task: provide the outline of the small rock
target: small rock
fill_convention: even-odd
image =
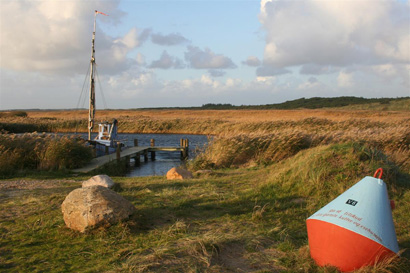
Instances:
[[[82,187],[96,186],[97,185],[102,186],[108,188],[112,188],[115,184],[111,178],[109,176],[105,175],[98,175],[91,177],[89,180],[85,181],[82,183]]]
[[[115,192],[105,187],[97,185],[76,189],[69,193],[62,204],[62,210],[64,221],[69,228],[77,231],[84,232],[99,226],[105,226],[107,227],[126,219],[135,212],[135,207],[127,200]]]
[[[174,167],[167,172],[167,179],[170,180],[181,179],[179,180],[188,179],[194,178],[191,172],[184,169],[178,167]]]

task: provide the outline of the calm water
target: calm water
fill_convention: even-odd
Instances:
[[[138,146],[150,146],[150,140],[155,138],[155,146],[179,146],[181,138],[189,140],[189,159],[194,158],[197,152],[199,152],[208,142],[208,137],[204,135],[171,134],[118,134],[118,139],[130,147],[134,146],[134,139],[138,139]],[[131,168],[129,172],[126,176],[131,177],[142,176],[165,175],[169,169],[183,164],[180,158],[180,152],[156,152],[156,160],[152,162],[149,154],[149,160],[145,163],[142,155],[140,162],[142,163],[137,168],[132,160],[131,164]],[[87,138],[87,134],[78,134],[86,138]]]

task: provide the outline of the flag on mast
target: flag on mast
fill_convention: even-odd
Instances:
[[[95,10],[95,13],[105,15],[103,16],[108,16],[108,15],[102,12]]]

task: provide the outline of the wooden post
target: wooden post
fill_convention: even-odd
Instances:
[[[189,151],[189,140],[187,139],[183,139],[183,152],[181,152],[181,157],[184,161],[187,157],[188,159]]]
[[[125,159],[125,166],[128,168],[130,161],[130,156],[126,156]]]
[[[184,160],[187,158],[187,152],[186,148],[182,148],[184,149],[181,151],[181,159]]]
[[[138,145],[138,139],[134,139],[134,146],[137,147]]]
[[[116,152],[116,156],[117,162],[119,162],[121,157],[121,143],[119,142],[117,142]]]
[[[105,146],[105,155],[108,155],[109,153],[109,146]]]
[[[154,161],[155,161],[155,155],[156,157],[155,152],[156,151],[151,151],[151,160]],[[153,147],[155,146],[155,139],[151,139],[150,142],[150,146]]]
[[[140,166],[140,153],[137,153],[134,159],[135,161],[135,166]]]
[[[180,141],[180,147],[183,148],[184,146],[184,139],[181,138]],[[184,153],[185,152],[181,151],[181,159],[184,159]]]
[[[148,152],[146,149],[144,152],[144,161],[147,162],[148,160]]]

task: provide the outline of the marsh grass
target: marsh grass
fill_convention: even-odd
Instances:
[[[386,175],[384,179],[388,186],[390,198],[396,200],[397,208],[393,213],[400,249],[410,249],[409,225],[410,195],[409,175],[404,173],[381,152],[372,152],[373,156],[362,156],[367,148],[357,143],[346,143],[321,146],[302,150],[295,155],[276,163],[248,168],[215,170],[205,176],[183,181],[168,181],[163,177],[148,177],[132,178],[114,177],[115,181],[121,185],[119,193],[134,204],[138,212],[128,220],[106,229],[99,229],[83,234],[69,230],[62,221],[61,204],[67,194],[81,184],[59,184],[55,188],[45,189],[4,191],[0,197],[0,270],[10,272],[59,272],[63,271],[80,272],[338,272],[333,267],[318,267],[310,257],[305,222],[311,214],[365,176],[371,175],[376,167],[384,167]],[[401,257],[390,260],[360,270],[359,272],[408,272],[410,255],[408,250],[403,250]],[[78,182],[89,177],[76,177]]]
[[[62,137],[43,134],[32,133],[28,133],[20,135],[0,133],[0,176],[9,176],[17,174],[19,171],[36,170],[59,170],[76,168],[81,166],[90,161],[93,157],[91,148],[86,146],[85,141],[79,138],[73,137]]]
[[[309,216],[364,177],[371,176],[378,167],[384,168],[383,180],[387,183],[390,199],[397,201],[393,214],[399,246],[402,250],[401,257],[383,261],[376,265],[363,268],[358,272],[410,272],[410,232],[408,223],[410,218],[410,135],[408,112],[320,110],[301,110],[297,111],[104,111],[104,117],[118,117],[123,132],[203,133],[215,135],[202,154],[188,164],[191,169],[213,169],[206,173],[198,173],[195,179],[173,182],[161,177],[145,177],[135,178],[113,177],[120,186],[115,190],[134,204],[138,211],[129,220],[106,229],[99,229],[83,234],[68,230],[62,219],[61,204],[67,194],[76,187],[71,184],[59,184],[49,189],[9,189],[0,192],[0,272],[62,272],[324,272],[338,272],[334,267],[318,267],[310,257],[305,221]],[[86,116],[85,112],[29,112],[27,117],[9,117],[0,121],[2,127],[7,122],[13,126],[47,126],[56,130],[67,130]],[[35,163],[24,163],[39,169],[41,157],[35,155]],[[16,150],[29,144],[19,140]],[[16,159],[11,154],[5,158],[11,162]],[[89,177],[76,177],[77,182]],[[68,174],[61,174],[58,179],[65,178]],[[40,149],[43,154],[48,149]],[[46,175],[40,179],[50,179]]]

